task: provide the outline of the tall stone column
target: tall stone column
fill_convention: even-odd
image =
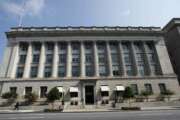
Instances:
[[[141,75],[140,74],[138,71],[138,64],[136,58],[137,60],[136,51],[134,45],[134,43],[132,42],[130,42],[131,48],[131,54],[133,65],[133,71],[135,76]]]
[[[17,43],[13,46],[12,50],[13,48],[12,55],[11,60],[12,58],[8,72],[8,78],[10,74],[10,78],[15,78],[16,76],[16,72],[18,64],[19,58],[19,43]],[[13,69],[10,69],[11,68]]]
[[[72,55],[71,42],[68,42],[67,45],[67,58],[66,71],[66,75],[67,77],[71,77],[72,75]]]
[[[53,66],[52,77],[56,78],[57,77],[58,67],[58,44],[59,43],[55,42],[54,47],[53,60]]]
[[[81,75],[79,76],[84,77],[85,77],[85,57],[84,44],[82,41],[80,44],[80,53],[81,51],[80,56],[80,60],[81,58],[80,63],[80,67],[81,73],[80,71]]]
[[[152,75],[153,73],[151,70],[151,66],[150,61],[147,54],[148,53],[147,46],[145,42],[142,42],[144,51],[144,58],[145,62],[144,60],[145,64],[145,69],[146,75]]]
[[[45,58],[45,43],[42,43],[41,47],[40,60],[38,70],[38,76],[39,78],[43,78],[44,76],[44,72]]]
[[[127,76],[126,70],[126,66],[125,63],[123,50],[122,43],[120,41],[118,45],[119,49],[119,56],[120,60],[121,72],[123,73],[120,73],[124,76]]]
[[[94,71],[94,76],[97,77],[99,76],[99,67],[98,62],[99,64],[98,59],[98,53],[96,41],[94,41],[93,43],[93,47],[94,61],[94,67],[95,73]]]
[[[107,56],[107,60],[108,68],[109,76],[113,76],[112,68],[112,64],[111,53],[109,42],[106,42],[106,46]]]
[[[26,59],[24,71],[23,78],[29,78],[30,77],[30,73],[32,58],[32,43],[29,43],[28,48]]]

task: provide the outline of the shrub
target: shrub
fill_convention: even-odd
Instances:
[[[25,94],[25,99],[27,99],[27,102],[32,103],[36,101],[37,101],[38,97],[39,96],[35,93],[30,93],[26,95]]]
[[[54,108],[54,102],[55,100],[59,100],[61,96],[60,97],[60,93],[58,89],[56,88],[58,87],[55,87],[51,89],[47,95],[47,100],[52,103],[52,111]]]
[[[60,98],[60,93],[58,89],[56,88],[58,87],[55,87],[51,89],[47,95],[47,100],[50,102],[54,102],[55,100],[59,100]]]
[[[146,98],[147,102],[148,100],[150,95],[154,94],[153,93],[148,91],[141,91],[141,94],[140,95]]]
[[[13,99],[17,98],[18,94],[17,96],[17,93],[9,92],[5,92],[7,93],[2,94],[2,98],[6,99],[15,98]]]
[[[171,96],[175,94],[174,92],[170,90],[167,90],[164,92],[160,94],[163,95],[163,96],[168,98],[168,102],[169,101]]]
[[[123,97],[124,99],[128,99],[129,101],[129,108],[131,105],[131,101],[130,101],[133,97],[134,99],[134,94],[131,88],[130,87],[126,87],[124,93],[123,92]]]
[[[122,107],[121,110],[141,110],[141,108],[139,107]]]

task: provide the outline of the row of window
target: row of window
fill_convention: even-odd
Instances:
[[[40,89],[40,98],[42,98],[46,97],[48,88],[47,86],[41,86]],[[160,93],[165,93],[167,90],[166,85],[163,83],[159,83],[158,86],[159,84]],[[131,84],[130,86],[135,95],[138,95],[139,93],[137,84]],[[146,91],[150,93],[153,93],[153,90],[151,84],[144,84],[145,90]],[[28,94],[32,93],[32,87],[25,87],[25,91],[24,95],[28,95]],[[102,91],[101,94],[102,98],[103,97],[109,96],[109,91]],[[16,93],[17,91],[17,87],[10,87],[10,92]],[[78,92],[71,92],[70,95],[72,97],[78,97]]]
[[[149,71],[154,74],[156,75],[160,74],[160,67],[158,61],[158,60],[154,46],[152,42],[148,42],[145,44],[140,43],[142,42],[136,42],[133,44],[134,46],[134,51],[133,52],[132,43],[128,42],[124,42],[120,45],[122,45],[122,55],[120,52],[119,44],[115,43],[111,43],[109,44],[110,48],[110,50],[112,69],[113,76],[119,76],[123,75],[123,70],[129,76],[137,75],[138,72],[141,76],[148,75],[149,75]],[[99,75],[102,76],[107,76],[109,73],[107,48],[105,42],[99,42],[101,43],[97,43],[98,61],[99,65]],[[72,67],[72,76],[76,77],[80,76],[80,64],[81,60],[80,51],[80,45],[79,43],[75,43],[73,44],[72,45],[72,61],[71,59]],[[95,73],[91,71],[96,68],[93,67],[89,67],[94,65],[94,61],[93,44],[85,44],[85,56],[86,76],[93,76]],[[64,44],[59,44],[59,45],[61,49],[59,52],[59,57],[58,59],[60,68],[58,74],[59,77],[65,77],[66,73],[67,55],[67,44],[63,43]],[[54,52],[47,52],[49,51],[53,51],[54,47],[53,43],[48,43],[46,48],[45,65],[44,73],[44,77],[51,77],[52,73],[53,53]],[[20,47],[20,51],[19,62],[16,77],[21,78],[23,75],[24,65],[26,61],[27,57],[27,51],[26,47],[28,47],[27,44],[21,44]],[[30,75],[32,77],[37,77],[38,66],[40,57],[40,53],[34,52],[32,58],[31,72]],[[35,50],[36,51],[40,50],[40,44],[36,45],[37,44],[33,45]],[[123,68],[122,63],[123,62],[124,62],[125,68]],[[137,72],[135,69],[135,62],[137,67]],[[150,67],[145,67],[148,65],[145,63],[149,63]],[[134,59],[134,55],[135,53],[135,57]],[[146,70],[149,69],[151,70]]]

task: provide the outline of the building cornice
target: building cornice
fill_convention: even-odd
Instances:
[[[169,23],[165,25],[165,26],[162,30],[162,31],[167,32],[171,30],[175,27],[180,26],[180,18],[175,18],[171,19]]]
[[[148,35],[161,35],[162,33],[161,28],[159,27],[118,27],[120,26],[112,27],[105,27],[107,26],[101,27],[94,27],[96,26],[88,27],[84,27],[82,26],[78,27],[74,27],[68,26],[70,27],[17,27],[11,28],[11,30],[7,32],[6,33],[6,34],[8,38],[19,37],[24,37],[43,36],[80,36],[88,36],[86,35],[93,36],[114,36],[133,35]]]

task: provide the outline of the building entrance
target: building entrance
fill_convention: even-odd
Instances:
[[[85,86],[85,102],[87,105],[92,104],[94,104],[94,86],[92,85],[89,85]]]

